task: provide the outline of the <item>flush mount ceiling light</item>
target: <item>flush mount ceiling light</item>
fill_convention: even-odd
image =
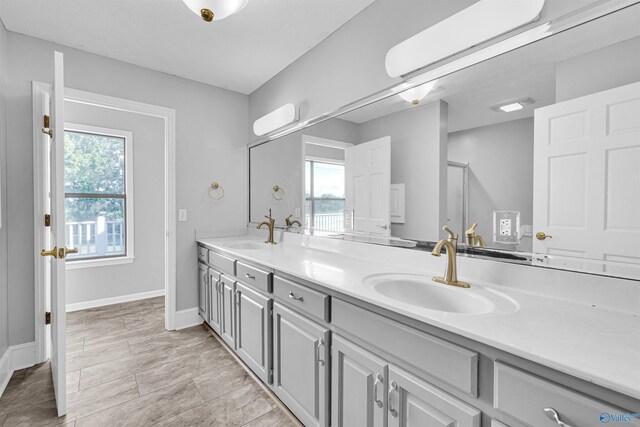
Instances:
[[[388,75],[395,78],[405,75],[463,51],[514,29],[530,22],[538,16],[546,0],[520,0],[516,1],[494,0],[480,0],[467,8],[445,19],[391,48],[386,55],[385,64]]]
[[[253,125],[254,135],[261,136],[290,124],[298,120],[298,110],[294,104],[289,103],[256,120]]]
[[[424,84],[414,87],[410,89],[399,92],[399,96],[403,98],[404,100],[413,104],[414,105],[418,105],[422,99],[424,99],[432,90],[436,84],[438,80],[434,80]],[[393,89],[396,91],[403,89],[402,84]]]
[[[207,22],[218,21],[238,12],[245,7],[249,0],[182,0],[195,14],[202,17],[203,20]]]
[[[518,100],[510,101],[506,103],[490,107],[494,110],[500,112],[510,112],[517,111],[522,109],[526,106],[534,103],[534,100],[530,98],[525,98]]]

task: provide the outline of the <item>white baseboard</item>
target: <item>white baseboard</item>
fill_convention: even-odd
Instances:
[[[35,341],[27,343],[11,346],[7,349],[0,359],[0,395],[1,397],[14,371],[25,368],[30,367],[35,365]]]
[[[69,304],[66,305],[66,311],[69,312],[77,311],[92,308],[115,304],[133,301],[151,298],[165,295],[165,289],[159,290],[140,293],[132,294],[114,297]]]
[[[198,308],[196,307],[194,308],[186,309],[184,310],[176,311],[174,319],[174,326],[175,330],[178,330],[193,326],[202,324],[204,321],[198,312]]]

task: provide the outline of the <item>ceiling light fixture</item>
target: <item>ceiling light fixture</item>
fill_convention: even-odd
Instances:
[[[204,21],[211,22],[214,20],[218,21],[238,12],[246,6],[249,0],[182,0],[196,15],[201,16]]]
[[[414,105],[418,105],[422,99],[424,99],[432,90],[436,84],[438,80],[434,80],[424,84],[399,92],[399,96],[403,98],[404,100],[413,104]],[[401,90],[403,89],[402,85],[401,85],[393,89],[396,90]]]
[[[533,21],[540,13],[544,4],[545,0],[523,0],[515,1],[493,0],[481,0],[389,49],[385,59],[385,64],[388,75],[395,78],[405,75],[463,51]]]
[[[508,103],[501,104],[491,107],[494,110],[500,112],[511,112],[521,110],[526,106],[533,104],[534,100],[530,98],[522,98],[524,99],[515,100],[507,102]]]

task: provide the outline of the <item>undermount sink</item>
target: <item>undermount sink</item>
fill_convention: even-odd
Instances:
[[[260,243],[252,241],[244,241],[240,242],[236,242],[230,243],[223,245],[231,249],[252,250],[262,249],[266,247],[266,243]]]
[[[471,286],[471,288],[462,288],[436,283],[428,276],[404,274],[383,274],[370,276],[364,279],[363,284],[367,286],[372,286],[376,293],[388,299],[420,308],[448,313],[465,314],[484,314],[496,312],[512,312],[517,310],[518,306],[513,300],[500,293],[481,286]]]

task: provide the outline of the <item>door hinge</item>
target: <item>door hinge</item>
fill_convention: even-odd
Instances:
[[[44,226],[46,227],[50,227],[51,223],[51,215],[49,214],[45,214],[44,217]]]
[[[50,119],[49,115],[44,115],[43,118],[43,127],[46,128],[50,128]]]
[[[46,312],[45,315],[45,324],[47,325],[51,324],[51,312]]]

